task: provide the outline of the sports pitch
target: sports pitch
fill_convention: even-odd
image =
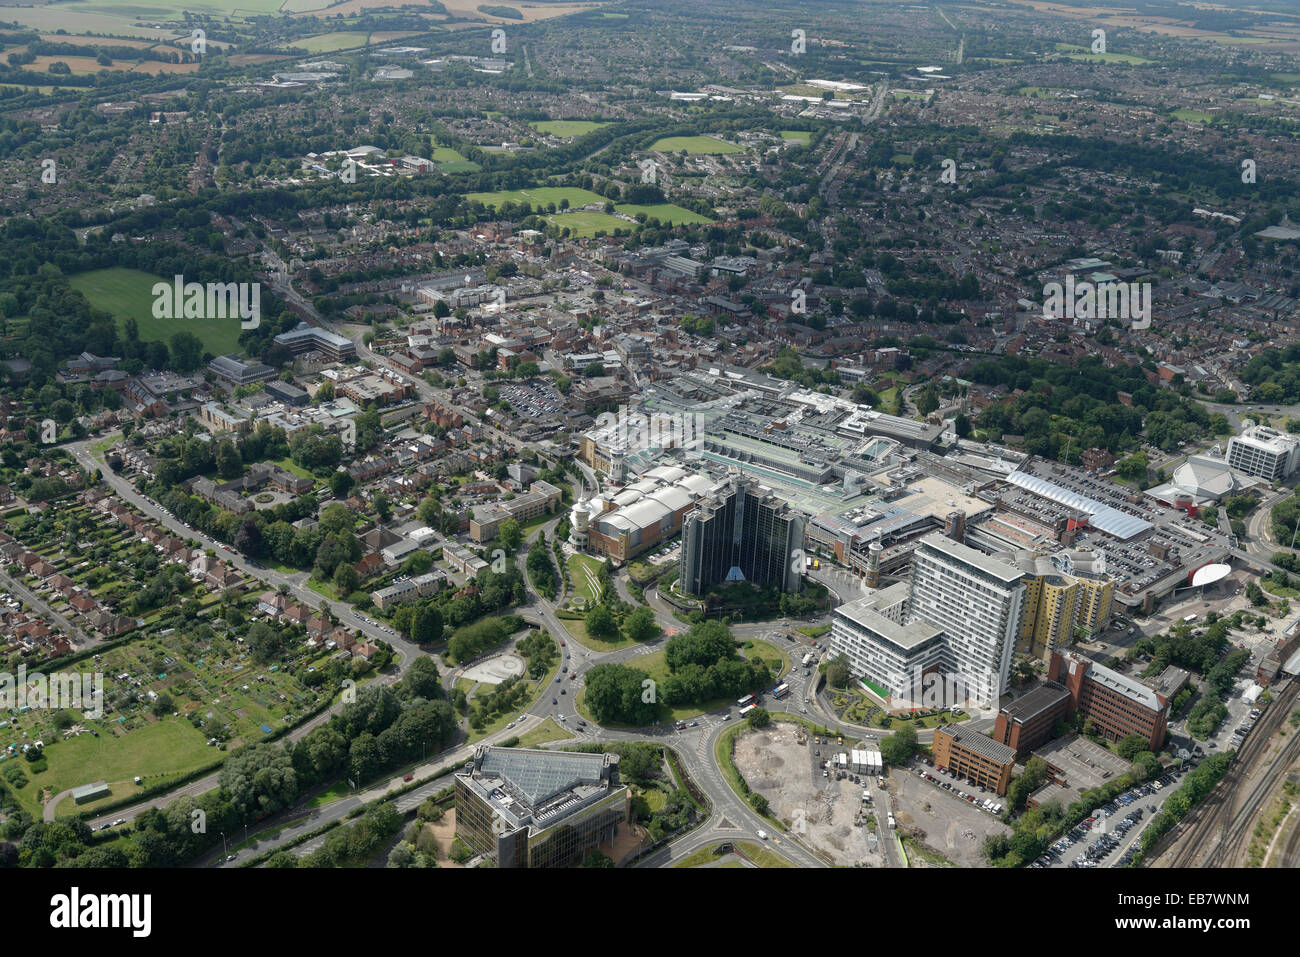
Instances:
[[[158,319],[153,314],[153,284],[169,280],[142,271],[120,267],[113,267],[69,276],[70,285],[84,294],[92,305],[113,315],[122,330],[127,318],[135,318],[141,340],[168,342],[177,332],[188,331],[199,337],[206,350],[218,355],[241,351],[238,340],[241,331],[238,317],[221,320]]]

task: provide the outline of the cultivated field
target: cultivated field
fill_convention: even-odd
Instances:
[[[335,32],[289,41],[286,46],[305,50],[314,54],[318,54],[362,47],[367,45],[370,41],[368,33],[364,32]]]
[[[168,280],[142,271],[117,267],[78,274],[69,277],[70,284],[85,295],[92,305],[113,314],[121,328],[127,318],[135,318],[141,340],[167,342],[177,332],[188,331],[202,339],[205,349],[219,355],[239,351],[238,337],[241,331],[239,319],[209,320],[158,319],[152,314],[153,296],[151,290],[155,283]]]

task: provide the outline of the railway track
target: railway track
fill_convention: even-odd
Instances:
[[[1270,768],[1240,801],[1239,793],[1259,759],[1267,753],[1272,739],[1289,715],[1300,691],[1300,683],[1291,678],[1284,686],[1280,687],[1273,703],[1243,745],[1225,776],[1201,804],[1184,822],[1184,830],[1173,840],[1167,866],[1177,868],[1222,866],[1254,819],[1260,802],[1295,758],[1300,756],[1300,734],[1293,735]],[[1197,864],[1208,846],[1209,851],[1203,864]]]

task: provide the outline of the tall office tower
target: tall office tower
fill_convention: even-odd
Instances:
[[[910,614],[942,629],[947,637],[952,669],[969,687],[986,689],[977,699],[983,707],[996,704],[1007,682],[1025,594],[1024,574],[1020,569],[959,543],[937,532],[922,539],[914,554],[912,564],[912,590],[909,605]]]
[[[798,591],[802,570],[796,553],[803,549],[805,520],[771,492],[739,477],[732,477],[706,497],[684,519],[680,581],[684,592],[699,596],[711,587],[725,582],[748,581],[760,586],[777,585],[781,591]]]

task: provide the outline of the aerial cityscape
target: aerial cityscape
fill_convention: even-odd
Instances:
[[[259,0],[134,6],[111,0],[0,3],[0,867],[59,871],[176,868],[229,872],[276,868],[1094,870],[1298,868],[1300,863],[1300,469],[1300,9],[1293,0],[776,0]],[[64,873],[51,926],[106,926]]]

